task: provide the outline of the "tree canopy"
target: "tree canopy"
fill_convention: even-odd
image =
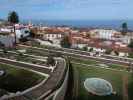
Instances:
[[[124,36],[126,34],[128,30],[128,26],[126,22],[125,22],[123,23],[122,24],[122,32]]]
[[[61,41],[61,46],[65,48],[70,48],[71,47],[71,43],[68,36],[65,36]]]
[[[83,51],[88,51],[88,47],[86,46],[84,46],[83,49]]]
[[[55,65],[55,60],[52,55],[49,55],[47,59],[47,65],[55,66],[53,65]]]
[[[129,43],[128,47],[133,48],[133,40],[131,40],[130,45]]]
[[[13,24],[19,23],[19,17],[17,13],[18,12],[13,11],[9,13],[8,16],[8,23],[9,21],[12,25]]]

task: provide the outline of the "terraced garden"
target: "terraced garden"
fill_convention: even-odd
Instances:
[[[129,71],[129,67],[127,66],[117,64],[107,63],[105,64],[99,61],[87,59],[83,59],[71,57],[71,61],[76,63],[85,64],[91,66],[89,65],[93,66],[102,67],[113,69],[127,71]]]
[[[44,66],[48,66],[46,64],[46,60],[42,58],[43,59],[39,58],[35,57],[36,56],[28,55],[23,53],[19,53],[16,51],[7,51],[6,53],[0,52],[1,57],[8,58],[14,60],[25,62],[29,63],[36,64]]]
[[[17,65],[17,67],[12,65],[8,65],[6,64],[0,63],[0,70],[4,71],[5,72],[4,75],[0,76],[0,89],[1,89],[8,92],[14,93],[18,91],[24,91],[26,89],[31,88],[31,87],[36,85],[46,78],[46,77],[40,74],[34,72],[30,70],[30,71],[26,69],[19,68]]]

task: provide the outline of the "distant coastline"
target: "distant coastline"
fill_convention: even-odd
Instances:
[[[88,28],[86,27],[90,28],[88,27],[99,28],[110,28],[119,29],[121,28],[121,24],[124,22],[127,22],[129,29],[133,30],[133,20],[31,20],[32,23],[36,25],[40,25],[39,24],[47,26],[64,26],[77,27]],[[24,20],[21,22],[26,23],[30,22],[28,21],[30,20]]]

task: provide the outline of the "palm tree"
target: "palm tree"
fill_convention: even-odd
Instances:
[[[15,40],[15,45],[16,43],[16,39],[15,26],[16,23],[19,23],[19,17],[17,13],[18,12],[13,11],[9,13],[8,16],[8,23],[9,21],[11,25],[12,24],[14,27]]]
[[[125,35],[127,33],[128,29],[127,23],[125,21],[122,25],[122,34]]]

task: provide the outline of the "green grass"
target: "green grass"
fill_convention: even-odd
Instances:
[[[71,59],[70,57],[71,61],[76,62],[80,63],[78,62],[85,64],[98,64],[98,61],[92,60],[89,59],[88,61],[87,59],[75,58],[71,57]]]
[[[43,53],[38,50],[33,49],[35,50],[31,49],[33,48],[28,48],[26,51],[27,54],[30,54],[40,56],[48,56],[48,53],[45,52]]]
[[[109,68],[111,68],[121,70],[128,70],[128,66],[121,65],[115,64],[108,64]]]
[[[73,64],[74,68],[76,68],[77,71],[78,69],[79,77],[79,93],[78,100],[122,100],[122,79],[124,75],[127,75],[129,77],[129,81],[131,77],[131,74],[127,72],[121,71],[121,72],[119,71],[109,70],[101,68],[93,67],[94,66],[90,67],[87,67],[79,65]],[[112,84],[114,91],[118,92],[116,93],[118,94],[114,96],[110,96],[102,97],[89,95],[85,89],[83,83],[84,82],[86,78],[91,78],[94,77],[102,78],[108,81]]]
[[[88,59],[90,60],[86,59],[76,58],[71,57],[71,61],[74,62],[81,63],[82,64],[93,65],[91,66],[95,65],[94,66],[102,63],[100,61],[92,60]],[[128,66],[121,65],[117,64],[108,64],[106,65],[110,67],[109,68],[120,70],[128,71],[129,70]]]
[[[21,69],[17,67],[15,67],[11,65],[10,66],[5,64],[0,64],[0,70],[4,70],[5,71],[5,75],[0,77],[0,88],[5,90],[9,92],[13,92],[22,91],[35,85],[42,81],[44,78],[45,80],[45,76],[40,75],[31,71],[25,70],[27,69],[22,69],[21,67]]]
[[[133,58],[133,53],[132,52],[128,54],[130,55],[127,57],[132,58]]]
[[[5,54],[1,52],[0,53],[1,57],[12,59],[14,59],[18,61],[26,62],[36,64],[37,63],[41,65],[43,65],[47,63],[44,61],[38,60],[34,57],[31,57],[27,55],[22,54],[24,53],[20,54],[22,53],[15,54],[9,53],[9,52]],[[33,54],[32,52],[31,54]],[[37,55],[37,54],[36,53],[36,55]]]

